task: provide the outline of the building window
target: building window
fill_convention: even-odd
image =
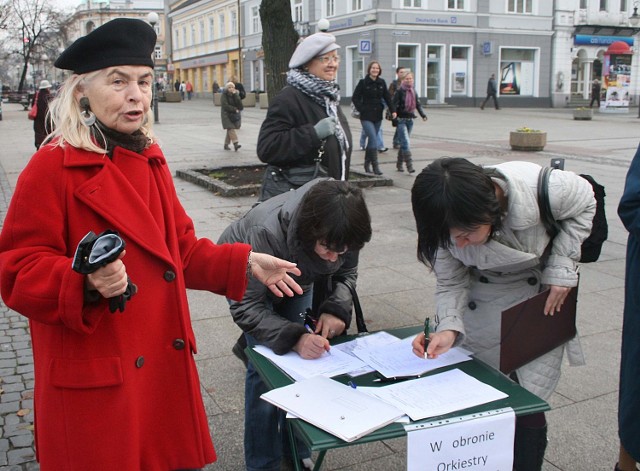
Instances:
[[[465,9],[464,0],[448,0],[448,9],[451,10],[463,10]]]
[[[214,19],[213,17],[209,17],[209,41],[213,41],[214,39]]]
[[[508,13],[532,13],[532,6],[533,0],[508,0]]]
[[[204,43],[205,41],[205,24],[203,19],[199,20],[200,39],[200,43]]]
[[[587,9],[587,0],[580,0],[580,3],[579,8],[585,10]]]
[[[179,32],[177,29],[175,32],[175,45],[176,49],[180,47],[179,44]]]
[[[231,13],[231,34],[233,35],[237,35],[238,33],[238,23],[237,14],[236,10],[232,10]]]
[[[326,13],[325,16],[330,17],[335,16],[335,0],[326,0],[326,4],[325,9]]]
[[[225,23],[225,16],[224,14],[220,14],[219,17],[219,37],[221,37],[221,38],[226,36]]]
[[[187,31],[186,26],[183,26],[182,32],[183,40],[183,47],[186,47],[187,45]]]
[[[190,33],[191,43],[189,44],[193,45],[197,44],[196,39],[196,33],[195,26],[196,25],[192,24],[190,26],[191,35]]]
[[[363,4],[362,0],[351,0],[351,11],[359,11],[363,9]]]
[[[625,0],[620,0],[620,11],[623,12],[627,12],[627,1]]]
[[[422,4],[422,0],[403,0],[403,7],[406,8],[421,8]],[[360,4],[362,3],[361,1]]]
[[[259,7],[255,6],[251,8],[251,32],[254,33],[259,33],[261,29],[260,28],[260,22]]]
[[[292,13],[293,15],[292,19],[294,23],[298,23],[303,21],[303,5],[302,0],[294,0],[294,4],[292,9]]]
[[[600,0],[599,5],[600,5],[599,8],[600,11],[606,11],[608,10],[607,5],[607,0]]]
[[[499,82],[500,95],[520,95],[531,96],[534,94],[535,72],[535,50],[529,49],[512,49],[506,48],[501,50],[500,65],[500,84]]]
[[[162,50],[161,46],[156,45],[154,51],[154,58],[158,60],[162,59]]]

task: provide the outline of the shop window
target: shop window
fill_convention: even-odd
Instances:
[[[347,57],[349,61],[349,67],[351,74],[350,86],[351,90],[350,89],[351,96],[361,78],[364,78],[366,72],[365,65],[365,59],[367,58],[359,53],[357,47],[348,47],[347,50]]]
[[[469,46],[451,46],[451,57],[450,64],[451,78],[450,87],[452,95],[469,95],[469,73],[471,69],[470,59],[471,55]]]
[[[500,67],[500,81],[499,86],[501,95],[518,95],[531,96],[534,94],[535,72],[535,50],[529,49],[511,49],[505,48],[501,50]]]

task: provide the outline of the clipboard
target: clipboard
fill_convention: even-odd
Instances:
[[[501,318],[501,336],[500,371],[507,374],[574,338],[576,334],[576,311],[578,286],[572,288],[564,302],[560,311],[550,315],[544,315],[543,311],[546,300],[549,294],[548,289],[530,298],[503,311]]]

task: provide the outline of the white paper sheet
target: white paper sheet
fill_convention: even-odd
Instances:
[[[383,331],[362,335],[358,336],[353,340],[332,346],[332,351],[336,350],[340,350],[357,358],[356,351],[372,349],[398,341],[401,339]],[[363,367],[353,371],[348,372],[349,376],[356,377],[371,372],[375,371],[375,369],[368,365],[363,366]]]
[[[367,388],[366,392],[375,396],[403,411],[414,421],[445,414],[508,397],[508,395],[474,378],[458,369],[448,371],[422,378],[392,384],[388,386],[377,388]]]
[[[297,381],[314,376],[319,375],[330,377],[335,376],[353,371],[366,366],[360,359],[332,347],[331,354],[325,353],[317,359],[304,359],[297,353],[292,351],[282,355],[277,355],[270,348],[260,345],[256,345],[254,350],[267,358],[295,380]]]
[[[261,398],[294,415],[348,442],[355,440],[394,421],[404,415],[397,408],[363,392],[323,376],[314,376],[281,388],[274,389],[262,395]]]
[[[413,353],[411,344],[415,336],[412,336],[390,344],[374,347],[376,348],[354,350],[354,353],[362,360],[384,376],[388,378],[399,376],[408,376],[419,375],[438,368],[451,365],[470,360],[469,353],[465,350],[457,347],[451,349],[444,354],[440,355],[437,359],[426,359],[418,357]]]

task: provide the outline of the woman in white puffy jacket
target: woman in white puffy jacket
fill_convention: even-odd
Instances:
[[[461,158],[443,158],[433,162],[418,175],[412,189],[412,204],[418,232],[418,259],[435,272],[437,280],[436,295],[436,331],[431,334],[427,352],[430,357],[436,357],[455,345],[462,345],[474,352],[476,357],[495,367],[499,368],[501,311],[536,294],[546,287],[551,290],[544,309],[546,315],[552,315],[560,308],[570,290],[578,284],[577,263],[580,258],[581,243],[590,233],[596,203],[591,186],[586,180],[570,172],[552,171],[549,182],[550,210],[562,228],[546,253],[550,239],[540,218],[537,199],[537,184],[541,166],[527,162],[508,162],[491,167],[481,167]],[[577,338],[516,370],[511,376],[523,386],[546,400],[551,395],[559,380],[562,358],[566,345],[570,364],[584,363]],[[540,470],[546,447],[546,420],[543,412],[517,418],[513,466],[517,471]],[[424,356],[424,335],[420,334],[413,342],[414,354]]]

